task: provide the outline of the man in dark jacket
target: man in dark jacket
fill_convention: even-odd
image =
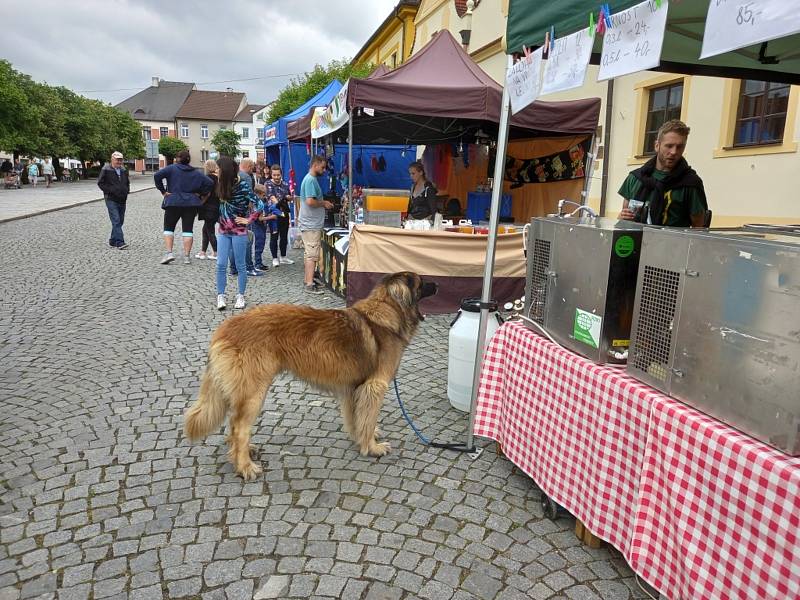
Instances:
[[[168,264],[174,261],[173,248],[175,226],[181,220],[184,255],[183,264],[190,264],[191,251],[193,240],[193,223],[198,210],[202,205],[204,196],[213,189],[214,182],[201,171],[190,165],[190,154],[188,150],[182,150],[177,154],[175,163],[154,173],[155,187],[163,194],[164,224],[163,230],[166,252],[160,264]]]
[[[97,184],[104,194],[105,202],[108,211],[112,226],[111,236],[108,244],[113,248],[123,250],[128,248],[128,244],[125,243],[122,229],[126,208],[126,202],[130,187],[128,172],[123,165],[123,156],[121,152],[115,151],[111,156],[111,163],[105,163],[100,173]]]

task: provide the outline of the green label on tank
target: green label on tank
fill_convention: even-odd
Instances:
[[[600,339],[602,320],[601,316],[576,308],[574,320],[573,336],[576,340],[584,343],[594,348],[598,348]]]
[[[620,258],[625,258],[631,255],[635,248],[635,241],[632,236],[626,235],[622,235],[616,240],[614,248],[615,252]]]

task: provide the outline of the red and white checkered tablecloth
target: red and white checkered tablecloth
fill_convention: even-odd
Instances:
[[[546,494],[582,521],[592,532],[620,550],[635,571],[668,598],[677,600],[750,598],[759,600],[800,598],[800,460],[785,455],[627,376],[622,368],[600,366],[554,344],[519,323],[507,323],[498,330],[487,348],[480,384],[474,434],[499,441],[505,455],[536,482]]]

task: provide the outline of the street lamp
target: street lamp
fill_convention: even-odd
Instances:
[[[475,6],[474,0],[467,0],[466,5],[467,9],[464,16],[464,29],[459,31],[461,37],[462,45],[466,50],[470,42],[473,10]]]

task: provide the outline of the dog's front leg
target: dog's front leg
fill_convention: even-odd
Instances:
[[[369,379],[356,389],[353,396],[354,404],[354,420],[355,430],[351,433],[354,440],[359,446],[360,454],[378,457],[383,456],[390,451],[390,446],[387,442],[380,443],[376,442],[377,421],[386,391],[388,387],[386,382],[376,379]]]
[[[235,400],[230,424],[229,447],[229,456],[236,472],[246,481],[254,479],[262,472],[262,468],[251,459],[250,448],[251,429],[261,409],[264,398],[264,390],[247,396],[241,396]]]

